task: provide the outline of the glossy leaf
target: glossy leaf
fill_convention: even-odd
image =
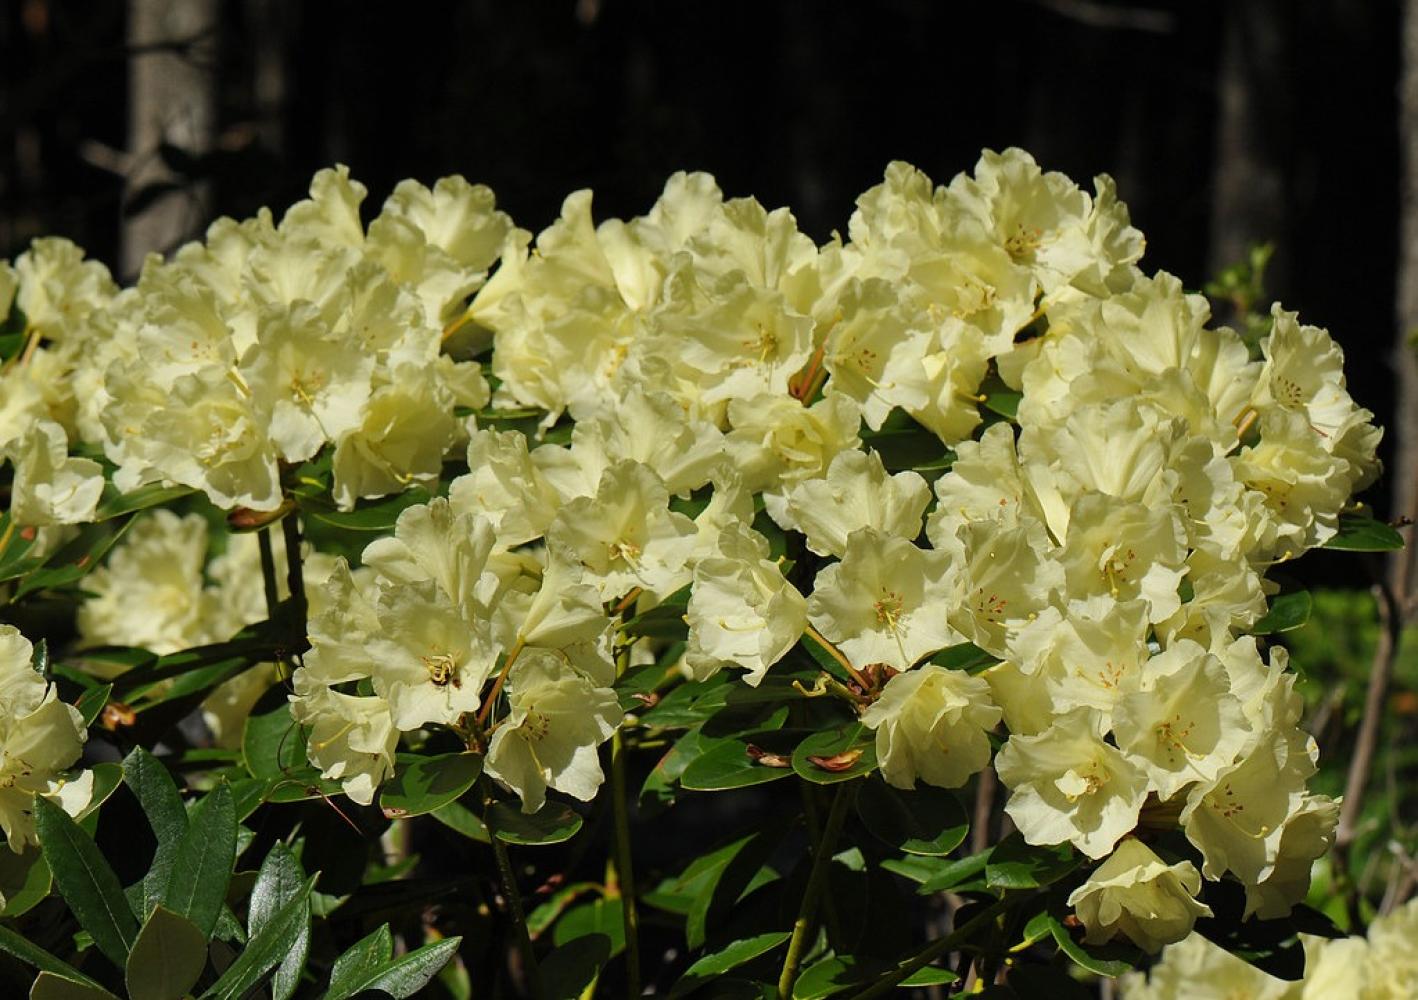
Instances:
[[[395,960],[363,983],[359,992],[399,1000],[417,995],[448,962],[461,944],[462,937],[456,936],[428,944]]]
[[[207,935],[191,921],[159,905],[154,908],[140,931],[129,956],[125,974],[125,981],[130,1000],[181,1000],[197,981],[206,965],[207,953]]]
[[[760,874],[781,842],[788,828],[780,823],[718,848],[692,864],[681,877],[692,900],[686,914],[685,935],[690,949],[702,947],[711,927],[719,926],[738,902],[757,884],[762,884]]]
[[[970,642],[966,642],[945,648],[930,658],[930,663],[950,669],[962,670],[972,674],[982,671],[1000,662],[998,658]]]
[[[211,987],[202,996],[203,1000],[236,1000],[261,981],[288,953],[292,942],[309,919],[308,900],[317,876],[311,876],[302,884],[300,892],[277,910],[263,928],[260,934],[253,936],[233,962]]]
[[[509,803],[499,802],[492,805],[488,824],[494,831],[498,839],[510,844],[530,846],[560,843],[570,839],[580,830],[583,820],[577,813],[564,804],[548,800],[537,813],[528,815]]]
[[[885,960],[842,955],[827,958],[805,969],[795,984],[792,995],[795,1000],[818,1000],[840,994],[850,989],[859,990],[866,987],[879,977],[892,970],[893,964]],[[951,970],[925,966],[901,982],[902,987],[923,987],[949,984],[958,978]]]
[[[74,819],[87,826],[84,821],[98,810],[122,782],[122,773],[121,766],[115,762],[105,761],[92,766],[93,781],[90,799]]]
[[[878,777],[873,777],[860,788],[855,805],[859,817],[869,832],[885,843],[908,854],[943,856],[950,853],[964,841],[969,829],[969,818],[957,797],[950,790],[921,785],[910,791],[894,788]]]
[[[1047,915],[1049,930],[1060,949],[1071,961],[1088,971],[1101,976],[1116,977],[1141,966],[1144,955],[1140,950],[1120,939],[1101,945],[1092,945],[1083,943],[1081,927],[1075,933],[1063,924],[1061,912],[1057,910]]]
[[[263,862],[252,889],[248,910],[247,938],[257,937],[286,904],[299,897],[304,883],[304,872],[289,847],[279,842],[272,846]],[[293,994],[299,983],[309,950],[311,929],[308,917],[298,927],[295,937],[289,941],[289,949],[274,973],[271,990],[273,1000],[284,1000]]]
[[[5,900],[0,912],[0,917],[14,918],[28,912],[48,895],[52,885],[52,875],[39,847],[35,845],[29,845],[21,853],[0,848],[0,896]]]
[[[92,937],[97,948],[120,969],[124,967],[137,934],[138,928],[117,877],[92,840],[59,806],[38,795],[34,800],[36,826],[43,853],[61,895],[80,924]]]
[[[588,934],[569,941],[551,952],[540,965],[542,984],[548,1000],[579,1000],[611,957],[611,941],[605,934]]]
[[[26,574],[17,587],[15,594],[16,599],[43,589],[57,589],[80,580],[99,564],[112,546],[117,542],[130,522],[125,520],[117,523],[89,524],[80,529],[79,534],[46,560],[40,568]]]
[[[343,1000],[356,994],[363,988],[363,984],[391,960],[393,952],[393,941],[389,926],[385,923],[350,947],[336,959],[330,974],[329,987],[323,1000]]]
[[[442,824],[468,838],[483,843],[490,843],[490,837],[484,822],[470,810],[458,802],[454,801],[432,811],[429,815]]]
[[[417,816],[434,811],[456,800],[470,788],[482,772],[482,755],[470,753],[454,753],[429,757],[403,754],[393,778],[381,788],[379,802],[384,815],[390,819]]]
[[[98,983],[5,925],[0,925],[0,950],[43,973],[49,973],[58,978],[98,988]]]
[[[1041,887],[1049,884],[1076,868],[1082,862],[1069,844],[1046,846],[1029,845],[1016,830],[994,847],[986,865],[986,879],[991,887],[1003,889],[1025,889]]]
[[[271,712],[248,717],[243,735],[242,748],[243,759],[250,775],[260,778],[280,778],[288,776],[292,770],[309,766],[306,756],[307,733],[291,716],[290,706],[287,701]]]
[[[124,760],[122,765],[124,781],[140,805],[157,842],[157,846],[149,870],[143,881],[143,913],[147,913],[160,899],[166,888],[174,856],[188,828],[188,817],[177,788],[165,767],[143,747],[135,747]]]
[[[1279,594],[1270,599],[1269,611],[1254,624],[1250,630],[1254,635],[1266,635],[1289,631],[1300,627],[1308,621],[1314,604],[1311,595],[1307,590],[1298,590]]]
[[[793,746],[802,736],[802,732],[767,731],[719,740],[710,744],[708,748],[687,765],[679,781],[683,788],[700,791],[717,791],[751,786],[779,780],[793,774],[790,768],[765,766],[752,756],[749,747],[755,746],[778,755],[790,754]]]
[[[47,971],[39,974],[31,987],[30,1000],[117,1000],[112,993],[94,983],[73,979]]]
[[[918,890],[918,894],[927,895],[939,892],[959,889],[962,885],[985,875],[992,850],[988,849],[979,853],[960,859],[944,861],[936,872],[924,880]]]
[[[196,492],[192,487],[178,485],[166,487],[160,483],[152,483],[121,494],[108,482],[92,520],[100,522],[119,516],[166,504]]]
[[[309,502],[301,508],[304,516],[332,527],[353,531],[380,533],[392,533],[399,515],[406,509],[414,505],[427,503],[432,497],[427,490],[416,487],[399,494],[372,502],[360,503],[353,511],[343,511]]]
[[[610,958],[620,954],[624,948],[624,910],[622,898],[616,897],[598,899],[569,908],[553,927],[552,940],[555,945],[562,946],[587,935],[598,935],[606,937],[610,943]]]
[[[110,697],[114,686],[110,683],[95,685],[85,689],[74,704],[80,713],[85,728],[93,724],[102,712]]]
[[[1393,551],[1404,548],[1404,537],[1391,526],[1370,517],[1359,515],[1340,515],[1337,533],[1323,544],[1324,548],[1349,551]]]
[[[801,741],[792,754],[792,768],[800,777],[817,784],[830,784],[849,780],[872,773],[878,767],[874,732],[857,721],[837,729],[816,733]]]
[[[191,810],[188,828],[173,854],[171,867],[162,897],[162,905],[195,924],[207,938],[211,937],[225,897],[236,855],[237,826],[230,788],[223,783],[203,797]]]
[[[702,956],[691,965],[672,989],[671,996],[682,995],[710,983],[727,972],[776,949],[790,937],[790,931],[774,931],[736,940],[714,952]]]

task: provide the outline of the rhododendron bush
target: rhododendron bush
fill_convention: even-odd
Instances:
[[[590,192],[576,192],[535,239],[463,178],[401,183],[375,214],[345,167],[322,171],[285,215],[222,221],[124,288],[68,241],[42,238],[0,271],[0,455],[8,509],[0,523],[0,829],[0,944],[45,996],[456,995],[882,996],[901,983],[1065,996],[1077,977],[1137,969],[1194,932],[1273,972],[1330,925],[1301,902],[1335,832],[1338,802],[1309,788],[1320,750],[1306,732],[1286,650],[1268,638],[1302,621],[1303,602],[1272,571],[1317,547],[1382,550],[1400,541],[1353,500],[1376,477],[1379,430],[1346,390],[1342,354],[1328,334],[1275,305],[1259,338],[1209,324],[1207,300],[1141,265],[1144,243],[1106,176],[1088,192],[1012,148],[942,186],[902,162],[860,198],[843,235],[819,245],[783,210],[724,196],[709,175],[676,173],[645,216],[594,222]]]

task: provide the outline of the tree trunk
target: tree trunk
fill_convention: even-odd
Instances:
[[[128,147],[132,163],[127,179],[127,198],[156,184],[183,184],[180,189],[164,194],[124,221],[120,268],[125,277],[136,276],[148,252],[168,252],[196,233],[206,217],[204,184],[185,185],[160,155],[160,148],[167,144],[195,157],[210,150],[215,130],[216,106],[216,37],[219,13],[216,0],[129,0],[128,42],[130,49]]]

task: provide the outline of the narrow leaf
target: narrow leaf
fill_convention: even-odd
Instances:
[[[221,976],[202,996],[203,1000],[236,1000],[258,983],[284,958],[301,927],[308,925],[309,917],[308,900],[318,875],[312,875],[304,882],[298,895],[280,908],[265,925],[261,933],[251,938],[246,946]]]
[[[175,852],[188,828],[188,818],[178,790],[166,768],[144,748],[136,747],[123,762],[124,780],[141,807],[157,842],[157,847],[148,873],[144,876],[142,912],[147,913],[160,899],[168,881]]]
[[[322,1000],[344,1000],[367,988],[365,984],[390,962],[393,952],[393,941],[389,926],[385,923],[353,945],[337,958],[331,971],[329,989]]]
[[[57,805],[38,795],[35,799],[36,828],[43,852],[61,894],[82,927],[90,934],[99,950],[120,968],[124,967],[137,934],[137,924],[129,908],[118,878],[99,851],[93,840]]]
[[[209,940],[215,927],[225,896],[236,854],[237,827],[230,788],[223,783],[204,797],[193,809],[187,831],[173,855],[170,874],[162,896],[162,904],[174,912],[191,920]]]
[[[401,957],[381,970],[363,984],[360,991],[402,1000],[415,995],[448,963],[461,942],[461,937],[454,936],[422,947]]]
[[[1357,551],[1393,551],[1404,547],[1403,536],[1391,526],[1369,517],[1358,515],[1340,515],[1337,533],[1324,543],[1322,547],[1336,550]]]
[[[57,977],[98,987],[96,982],[8,927],[0,924],[0,951],[4,951],[24,963],[41,971],[50,973]]]
[[[47,971],[42,971],[31,986],[30,1000],[118,1000],[112,993],[89,981],[76,980]]]
[[[284,905],[299,896],[303,885],[304,873],[293,852],[284,844],[278,842],[271,848],[262,864],[253,888],[248,908],[248,936],[253,939],[262,932]],[[301,925],[274,974],[271,991],[273,1000],[284,1000],[294,993],[309,954],[310,925],[308,917]]]

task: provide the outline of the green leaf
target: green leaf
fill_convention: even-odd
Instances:
[[[874,732],[857,721],[836,729],[815,733],[801,742],[792,754],[792,768],[799,776],[812,783],[827,784],[845,781],[872,773],[878,767]]]
[[[681,877],[693,899],[686,914],[685,931],[687,943],[692,950],[703,947],[709,928],[721,926],[734,905],[754,887],[763,884],[762,874],[770,858],[780,844],[788,828],[785,824],[774,824],[763,830],[739,839],[696,860]]]
[[[482,772],[483,757],[473,753],[453,753],[430,757],[402,755],[393,778],[380,790],[380,807],[387,819],[404,818],[432,812],[458,799],[470,788]]]
[[[125,966],[138,929],[119,880],[90,837],[58,805],[36,795],[34,816],[43,854],[61,894],[81,926],[90,934],[99,950],[120,969]]]
[[[122,781],[122,770],[119,764],[112,762],[102,762],[92,766],[93,780],[91,796],[87,804],[83,807],[74,819],[82,824],[90,815],[94,814],[113,793]]]
[[[1049,884],[1076,868],[1082,862],[1069,844],[1046,846],[1029,845],[1016,830],[993,848],[986,866],[986,879],[991,887],[1002,889],[1024,889],[1041,887]]]
[[[0,924],[0,949],[26,964],[56,977],[98,988],[98,983],[6,926]]]
[[[537,813],[527,814],[508,803],[498,802],[491,806],[488,824],[499,840],[516,845],[533,846],[559,843],[571,839],[580,829],[583,823],[581,816],[564,804],[548,800]]]
[[[633,637],[652,637],[674,641],[684,641],[688,634],[688,623],[684,620],[691,587],[686,586],[672,594],[654,608],[630,618],[622,626],[622,631]]]
[[[160,905],[153,909],[135,941],[126,966],[125,980],[130,1000],[181,1000],[197,981],[207,962],[207,935],[190,921]]]
[[[118,516],[165,504],[196,492],[193,488],[186,486],[165,486],[160,483],[149,484],[121,494],[110,483],[106,483],[101,501],[96,509],[93,520],[97,522],[106,521]]]
[[[1268,612],[1254,624],[1250,630],[1252,634],[1265,635],[1288,631],[1298,628],[1306,623],[1310,616],[1313,604],[1311,594],[1305,590],[1299,590],[1279,594],[1271,598]]]
[[[624,908],[622,898],[617,897],[597,899],[571,908],[555,924],[552,935],[553,944],[563,946],[574,940],[590,935],[604,936],[610,943],[610,957],[620,954],[624,948]]]
[[[304,729],[292,719],[289,702],[285,702],[272,712],[248,717],[243,734],[242,755],[248,771],[255,778],[283,778],[294,770],[308,766],[306,753],[308,737]]]
[[[254,884],[248,908],[247,938],[255,938],[266,928],[285,905],[300,896],[303,884],[304,873],[292,850],[278,841],[266,855]],[[284,1000],[292,995],[298,985],[308,955],[310,942],[310,923],[308,917],[298,924],[296,935],[288,943],[288,950],[275,971],[272,984],[272,1000]]]
[[[894,788],[878,777],[873,777],[860,788],[855,805],[859,817],[870,833],[892,847],[910,854],[946,856],[963,842],[969,830],[969,820],[957,797],[948,790],[925,785],[909,791]]]
[[[717,791],[751,786],[779,780],[792,774],[791,768],[770,766],[761,763],[749,752],[752,746],[785,758],[791,753],[793,746],[802,735],[801,731],[770,730],[711,742],[707,749],[688,764],[680,778],[682,788],[701,791]]]
[[[762,955],[772,952],[790,937],[790,931],[774,931],[736,940],[716,951],[702,956],[692,964],[674,986],[670,996],[683,995],[711,982],[721,975]]]
[[[461,943],[461,936],[455,936],[426,945],[397,959],[365,982],[360,991],[402,1000],[415,995],[447,964]]]
[[[1003,387],[985,393],[984,407],[990,411],[1012,421],[1017,420],[1017,411],[1023,395],[1019,392]]]
[[[548,1000],[578,1000],[594,980],[611,957],[611,941],[605,934],[589,934],[570,941],[552,951],[540,965],[542,984]]]
[[[950,669],[961,670],[974,674],[997,664],[1000,660],[972,643],[965,642],[945,648],[930,658],[930,663]]]
[[[312,875],[302,884],[300,892],[281,907],[264,926],[260,934],[253,936],[243,950],[215,983],[202,996],[203,1000],[237,1000],[258,983],[284,958],[303,926],[308,926],[309,917],[308,900],[318,875]]]
[[[955,457],[936,434],[899,410],[894,412],[879,431],[864,430],[862,441],[878,454],[886,468],[893,473],[908,469],[936,473],[948,468]]]
[[[955,889],[967,882],[975,879],[985,873],[992,853],[991,848],[984,851],[961,859],[945,861],[935,872],[925,879],[917,890],[919,894],[926,895]]]
[[[348,530],[378,533],[388,533],[393,531],[399,515],[406,509],[414,505],[427,503],[432,497],[427,490],[416,487],[391,497],[357,505],[355,510],[346,512],[308,502],[302,505],[302,514],[311,519],[333,527]]]
[[[468,838],[483,843],[490,843],[490,837],[484,822],[470,810],[454,800],[428,814],[443,825]]]
[[[323,1000],[343,1000],[354,995],[364,988],[363,984],[391,960],[393,952],[393,941],[389,926],[385,923],[350,947],[336,959],[330,974],[329,988]]]
[[[113,684],[109,683],[92,686],[85,689],[76,702],[75,706],[81,714],[85,728],[93,724],[100,714],[108,701],[113,689]]]
[[[151,865],[143,880],[143,899],[142,912],[147,913],[160,899],[166,888],[174,856],[188,828],[188,817],[177,788],[166,768],[142,746],[131,751],[122,764],[124,781],[137,800],[157,841],[157,845]]]
[[[1047,915],[1049,930],[1060,950],[1076,964],[1090,972],[1104,977],[1116,977],[1141,966],[1144,958],[1143,953],[1135,947],[1119,940],[1102,945],[1090,945],[1083,942],[1080,936],[1076,938],[1062,922],[1062,915],[1066,912],[1059,901],[1054,901],[1051,910]]]
[[[1403,536],[1391,526],[1367,516],[1357,515],[1340,515],[1337,533],[1323,544],[1323,548],[1348,551],[1393,551],[1404,548]]]
[[[211,937],[224,901],[236,855],[237,826],[231,789],[223,783],[202,798],[192,809],[187,830],[172,856],[171,870],[162,897],[162,905],[195,924],[207,938]]]
[[[117,1000],[112,993],[90,981],[77,980],[47,971],[42,971],[32,985],[29,996],[31,1000]]]
[[[14,918],[27,912],[46,898],[52,885],[52,875],[39,847],[30,844],[21,852],[17,853],[8,849],[0,850],[0,895],[4,900],[4,906],[0,910],[0,917]]]
[[[45,561],[42,567],[26,575],[15,591],[15,599],[42,589],[57,589],[77,581],[97,566],[109,550],[120,538],[130,521],[125,519],[115,527],[112,523],[90,524],[81,528],[79,534]]]
[[[527,916],[527,925],[529,934],[534,940],[546,931],[577,898],[592,892],[601,892],[601,887],[598,883],[586,882],[576,882],[558,889],[544,902],[535,907]]]
[[[836,995],[850,989],[861,989],[895,967],[894,963],[880,959],[841,955],[828,958],[813,965],[804,971],[795,984],[792,995],[794,1000],[818,1000]],[[926,966],[914,973],[899,985],[906,987],[942,985],[955,981],[958,977],[949,970]]]

